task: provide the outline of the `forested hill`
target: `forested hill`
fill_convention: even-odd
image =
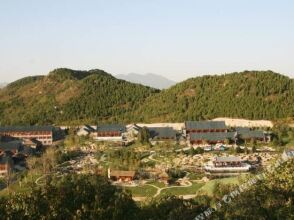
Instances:
[[[23,124],[70,124],[118,122],[122,123],[129,122],[178,122],[186,120],[192,120],[211,119],[217,117],[234,117],[252,119],[274,119],[294,116],[294,84],[293,79],[270,71],[262,72],[249,71],[238,73],[193,78],[177,84],[169,89],[160,91],[152,88],[120,80],[101,70],[77,71],[66,69],[57,69],[44,76],[27,77],[10,84],[0,91],[0,125]]]
[[[105,121],[123,121],[126,113],[131,112],[138,108],[145,100],[149,96],[160,91],[155,89],[117,79],[111,75],[101,70],[80,71],[76,71],[68,69],[57,69],[44,76],[26,77],[10,84],[5,88],[0,91],[0,125],[23,124],[67,124],[90,123]]]
[[[148,122],[193,120],[206,119],[211,119],[217,117],[234,117],[252,119],[273,119],[294,116],[294,80],[282,75],[269,71],[245,71],[245,72],[220,75],[198,77],[189,79],[172,87],[168,90],[164,90],[160,93],[148,98],[144,103],[133,115],[139,120]]]

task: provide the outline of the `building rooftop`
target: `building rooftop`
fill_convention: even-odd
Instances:
[[[175,139],[176,137],[176,132],[173,128],[169,127],[151,127],[147,128],[150,133],[151,138],[166,138]]]
[[[123,176],[130,177],[134,177],[135,175],[135,171],[127,171],[115,170],[111,170],[110,172],[110,176],[120,177]]]
[[[6,164],[11,163],[12,159],[11,155],[7,154],[3,155],[0,155],[0,164]]]
[[[250,132],[250,128],[246,127],[237,127],[235,128],[236,132],[241,133],[243,133]]]
[[[86,130],[88,132],[94,132],[95,130],[92,126],[88,125],[84,125],[84,130]]]
[[[244,139],[257,138],[264,138],[264,132],[260,130],[252,130],[245,128],[239,128],[237,129],[236,127],[236,131],[239,136],[240,134],[240,137]]]
[[[0,127],[0,132],[19,132],[36,131],[53,131],[54,129],[54,127],[52,126],[6,126],[4,127]]]
[[[22,142],[20,141],[12,141],[8,142],[0,142],[0,151],[8,151],[19,150],[17,151],[21,150],[22,146]]]
[[[97,128],[97,132],[123,132],[121,133],[126,132],[126,127],[123,125],[115,124],[111,124],[113,125],[98,125]]]
[[[26,138],[22,140],[22,143],[25,145],[41,145],[41,142],[35,139],[30,139]]]
[[[135,130],[138,131],[139,131],[143,128],[137,125],[138,124],[134,124],[129,127]]]
[[[224,121],[186,121],[185,123],[186,129],[191,130],[189,129],[203,130],[220,129],[227,129],[227,128]]]
[[[213,161],[218,162],[241,162],[241,159],[238,157],[231,156],[227,157],[215,157],[215,160]]]
[[[199,140],[216,141],[222,141],[226,139],[233,139],[235,135],[235,132],[214,132],[212,133],[192,133],[190,136],[190,140]]]

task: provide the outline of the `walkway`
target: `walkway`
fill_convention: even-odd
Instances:
[[[152,197],[154,198],[160,195],[163,190],[174,188],[182,188],[191,187],[192,185],[193,184],[189,181],[187,180],[184,182],[188,184],[187,185],[179,186],[172,186],[160,188],[160,187],[150,184],[144,184],[147,185],[151,186],[157,189],[157,193]]]

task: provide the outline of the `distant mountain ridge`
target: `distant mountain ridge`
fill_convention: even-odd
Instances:
[[[115,76],[115,77],[134,83],[138,83],[143,85],[148,86],[159,89],[166,89],[176,84],[176,82],[169,79],[160,75],[150,73],[146,74],[141,74],[131,73],[129,74],[120,74]]]

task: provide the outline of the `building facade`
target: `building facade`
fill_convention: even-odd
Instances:
[[[227,128],[224,121],[186,121],[185,124],[185,131],[186,135],[192,133],[204,133],[221,132],[227,132],[228,129]]]
[[[224,121],[188,121],[186,122],[185,123],[185,130],[184,134],[189,142],[193,145],[196,144],[209,144],[224,143],[226,139],[229,139],[233,137],[233,135],[230,131],[229,133]]]
[[[11,126],[7,127],[0,127],[0,135],[5,137],[6,136],[21,139],[34,139],[40,142],[44,145],[50,145],[53,143],[54,139],[54,127],[52,126]]]
[[[241,174],[239,173],[249,172],[252,166],[248,164],[243,161],[238,157],[228,156],[230,157],[216,157],[205,165],[204,168],[205,171],[208,176],[217,176],[221,177],[228,176],[235,176]]]
[[[261,130],[251,130],[250,128],[244,127],[236,127],[236,132],[237,138],[239,138],[245,141],[256,140],[262,141],[266,141],[266,139],[265,132]]]
[[[136,171],[128,171],[114,170],[108,169],[108,178],[114,181],[124,182],[128,182],[133,180],[135,176]]]
[[[215,144],[220,143],[224,144],[228,140],[230,143],[231,141],[235,142],[239,140],[248,141],[255,140],[262,141],[266,141],[265,131],[259,130],[251,130],[250,128],[242,127],[238,127],[234,129],[229,130],[226,126],[224,121],[189,121],[185,123],[185,134],[187,139],[192,145],[197,144]]]
[[[215,144],[220,143],[224,144],[226,140],[233,140],[234,138],[235,133],[233,132],[214,132],[210,133],[191,133],[189,136],[190,142],[192,145],[197,144]]]
[[[177,131],[170,127],[149,127],[146,129],[148,129],[150,136],[150,138],[154,141],[166,141],[164,140],[176,141],[177,137]]]
[[[93,134],[94,139],[98,141],[123,141],[123,136],[125,132],[126,134],[126,127],[122,125],[98,125],[96,130]]]
[[[8,175],[12,170],[13,168],[13,163],[14,165],[12,158],[10,154],[5,154],[7,153],[0,155],[0,177],[4,177]]]

